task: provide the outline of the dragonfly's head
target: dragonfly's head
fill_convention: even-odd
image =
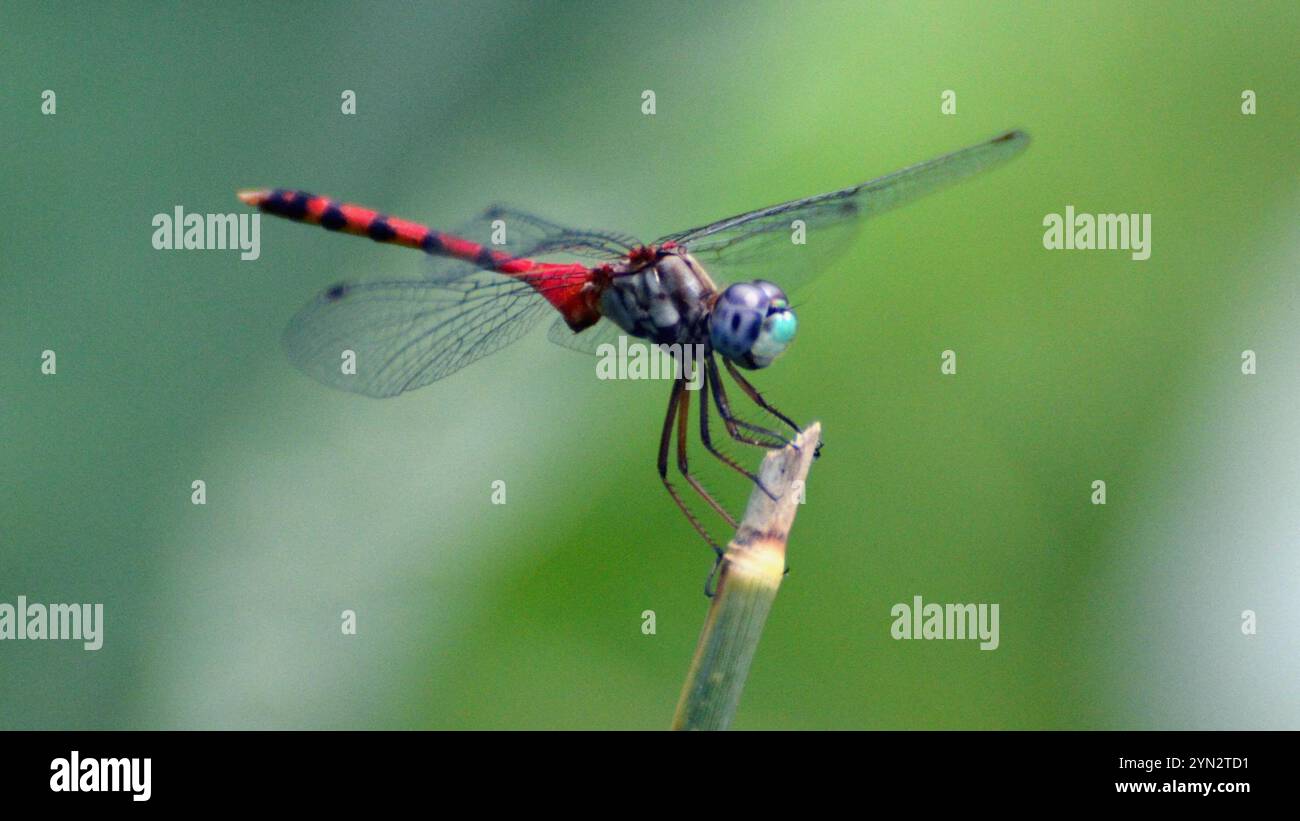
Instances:
[[[775,284],[761,280],[733,284],[726,288],[715,303],[710,318],[710,341],[717,352],[747,369],[767,368],[793,341],[797,325],[795,316],[783,291]]]

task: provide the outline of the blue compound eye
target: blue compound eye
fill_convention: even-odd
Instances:
[[[793,340],[798,323],[782,290],[773,283],[760,280],[748,283],[736,283],[726,289],[715,304],[710,321],[710,337],[714,350],[745,368],[754,369],[766,367],[780,355]]]

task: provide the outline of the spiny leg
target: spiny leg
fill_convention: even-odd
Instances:
[[[657,466],[663,484],[683,514],[694,528],[710,546],[718,557],[723,556],[723,551],[686,505],[678,492],[668,480],[668,456],[673,426],[685,385],[685,380],[680,378],[675,381],[671,394],[661,437]]]
[[[778,497],[774,494],[763,484],[758,475],[748,470],[715,447],[712,441],[709,428],[709,400],[708,396],[709,386],[709,379],[704,379],[700,388],[704,393],[700,405],[700,436],[705,448],[720,461],[748,478],[768,496],[775,501]]]
[[[787,438],[777,431],[751,423],[736,416],[732,411],[725,387],[715,361],[710,355],[708,359],[708,373],[715,403],[732,438],[743,443],[755,445],[771,449],[787,446],[795,446],[793,440]],[[741,435],[736,428],[743,428],[774,440],[778,443],[772,444]]]
[[[743,392],[762,409],[770,413],[789,426],[797,433],[802,432],[800,427],[776,408],[767,402],[758,390],[744,378],[731,360],[724,358],[724,365]]]
[[[738,419],[732,414],[715,360],[711,355],[706,358],[707,375],[716,405],[730,436],[737,441],[770,449],[777,449],[793,443],[777,432]],[[738,426],[775,439],[777,444],[761,441],[740,433]]]
[[[732,361],[724,358],[724,365],[738,385],[759,407],[773,415],[788,425],[797,433],[803,431],[799,426],[775,407],[766,401],[762,395],[740,372]],[[819,439],[815,448],[814,459],[820,454],[822,443]]]
[[[690,391],[683,391],[679,401],[679,418],[677,455],[679,471],[686,480],[705,501],[734,529],[738,527],[736,519],[720,505],[689,471],[687,452],[687,433],[690,398]]]
[[[687,456],[687,432],[690,397],[689,391],[684,391],[679,401],[678,451],[678,468],[688,482],[728,523],[734,529],[738,527],[738,523],[702,486],[689,471]],[[725,553],[710,541],[715,553],[715,559],[704,585],[704,592],[707,598],[712,598],[714,594],[714,583]],[[702,408],[707,407],[707,396],[701,403]]]

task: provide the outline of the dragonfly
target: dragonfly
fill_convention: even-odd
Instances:
[[[793,444],[783,432],[744,420],[734,411],[722,375],[723,368],[744,396],[797,436],[802,428],[768,401],[741,372],[766,369],[792,345],[798,323],[787,293],[807,281],[852,240],[863,220],[1005,162],[1027,148],[1029,135],[1015,129],[983,142],[850,187],[754,210],[644,243],[618,232],[572,228],[504,206],[491,206],[456,232],[443,232],[370,209],[297,190],[263,189],[239,191],[241,201],[265,213],[424,252],[431,258],[423,277],[402,280],[343,282],[329,286],[297,313],[283,336],[291,362],[326,385],[374,397],[391,397],[436,382],[522,338],[544,316],[557,314],[548,336],[562,345],[593,354],[622,335],[643,339],[656,346],[690,345],[699,353],[689,371],[680,367],[674,376],[658,446],[657,471],[672,500],[715,553],[715,571],[724,552],[668,475],[676,425],[676,468],[689,487],[734,530],[738,521],[697,479],[688,460],[690,394],[699,393],[699,440],[711,455],[773,496],[757,476],[717,447],[710,429],[710,400],[730,440],[767,449]],[[355,355],[353,368],[340,367],[346,351]]]

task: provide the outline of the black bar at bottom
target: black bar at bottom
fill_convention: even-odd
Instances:
[[[8,809],[16,798],[50,808],[257,807],[280,804],[336,810],[346,804],[402,799],[443,803],[461,797],[483,804],[532,797],[544,806],[593,804],[618,813],[620,801],[675,800],[675,795],[716,795],[749,780],[739,799],[776,795],[796,800],[855,794],[866,808],[886,796],[929,803],[997,800],[1000,807],[1088,804],[1178,806],[1191,799],[1220,810],[1257,798],[1285,799],[1289,792],[1279,773],[1295,771],[1297,736],[1294,732],[889,732],[681,734],[658,733],[364,732],[23,732],[0,733],[0,791]]]

